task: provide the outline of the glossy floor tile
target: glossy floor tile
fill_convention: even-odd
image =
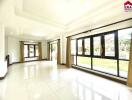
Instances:
[[[0,80],[0,100],[132,100],[132,89],[126,86],[109,80],[96,76],[71,68],[69,69],[64,66],[61,65],[57,66],[54,62],[46,61],[43,61],[39,62],[31,62],[23,64],[18,64],[10,66],[8,75],[7,76],[4,80]]]

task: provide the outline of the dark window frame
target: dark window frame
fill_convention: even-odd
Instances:
[[[100,37],[100,44],[101,42],[100,46],[101,48],[99,49],[102,49],[102,42],[101,44],[102,40],[102,33],[100,36],[99,34],[91,37],[93,37],[93,43],[92,41],[93,49],[93,57],[102,58],[102,54],[98,55],[95,55],[94,52],[94,38],[99,37]],[[92,51],[91,50],[91,52],[92,52]],[[101,51],[100,50],[100,52],[101,52]]]
[[[24,44],[24,46],[27,45],[28,50],[27,48],[28,52],[28,57],[23,57],[26,58],[33,58],[38,57],[40,56],[36,56],[36,46],[38,46],[38,44]],[[30,48],[29,50],[30,46],[33,46],[34,50],[34,55],[32,56],[30,56]]]
[[[84,50],[84,54],[83,52],[84,56],[89,57],[91,57],[91,37],[85,37],[84,39],[83,37],[84,44],[84,48],[83,46]],[[90,47],[90,54],[88,55],[89,54],[85,54],[85,46],[86,42],[85,44],[85,39],[90,39],[90,45],[89,43]]]
[[[103,41],[104,45],[104,48],[103,46],[104,52],[103,58],[106,58],[117,59],[117,55],[118,51],[116,50],[119,50],[115,47],[118,47],[117,40],[118,42],[117,38],[118,38],[116,34],[117,34],[117,31],[110,31],[112,32],[108,32],[103,35],[104,37],[104,43]],[[105,53],[105,43],[106,45],[105,40],[105,36],[107,35],[111,35],[109,34],[114,34],[114,49],[115,53],[114,51],[115,55],[113,56],[106,56]]]
[[[119,49],[118,40],[119,42],[118,38],[119,39],[118,35],[118,31],[121,30],[132,28],[132,27],[126,27],[128,28],[124,28],[110,31],[106,32],[99,33],[94,35],[87,36],[78,38],[76,38],[76,46],[77,50],[76,51],[76,56],[75,54],[76,58],[76,65],[74,66],[79,66],[77,63],[77,58],[78,56],[87,57],[91,57],[91,66],[90,70],[94,70],[95,71],[104,73],[118,77],[123,78],[127,79],[126,78],[126,77],[121,76],[120,73],[120,69],[119,62],[120,60],[125,61],[131,61],[128,59],[119,59]],[[117,75],[111,74],[109,73],[96,70],[93,69],[93,58],[96,58],[109,59],[117,60],[117,67],[116,65],[117,69]],[[105,56],[105,43],[104,36],[108,34],[114,34],[115,48],[115,56]],[[104,45],[103,50],[103,54],[100,56],[95,56],[92,51],[94,50],[93,47],[94,49],[93,44],[93,38],[97,36],[101,36],[101,41],[103,40]],[[90,53],[91,51],[90,55],[85,55],[84,50],[84,43],[82,43],[82,46],[83,50],[82,55],[78,54],[78,40],[81,39],[82,39],[83,42],[85,38],[90,38],[90,50],[91,48]],[[80,67],[88,69],[85,67],[81,66]],[[132,40],[132,37],[131,38]],[[102,45],[101,46],[102,48]]]
[[[77,50],[77,56],[84,56],[84,39],[82,38],[77,38],[77,46],[76,44]],[[82,54],[78,54],[78,40],[82,40]]]
[[[128,60],[130,59],[125,59],[119,58],[119,53],[118,55],[118,60],[130,61]],[[122,30],[132,28],[132,27],[128,27],[128,28],[119,29]],[[131,40],[132,38],[132,32],[131,34]],[[119,50],[119,46],[118,44],[118,48]],[[119,41],[119,36],[118,39]]]

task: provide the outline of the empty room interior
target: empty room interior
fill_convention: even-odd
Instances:
[[[127,1],[127,0],[71,0],[0,0],[0,100],[132,100],[132,0]]]

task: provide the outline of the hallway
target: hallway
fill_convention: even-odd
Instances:
[[[6,78],[4,80],[0,81],[0,100],[131,100],[132,96],[132,90],[131,90],[127,87],[126,86],[109,80],[80,71],[77,70],[72,68],[69,69],[62,65],[57,65],[52,62],[48,61],[37,61],[35,62],[30,62],[22,64],[16,64],[9,67],[9,71]]]

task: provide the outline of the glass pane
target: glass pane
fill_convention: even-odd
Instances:
[[[76,55],[76,40],[71,40],[71,53],[72,55]]]
[[[52,46],[52,61],[55,61],[56,63],[57,59],[57,43],[53,43]]]
[[[128,69],[129,61],[127,61],[119,60],[119,66],[120,72],[120,76],[123,77],[127,78],[128,73]]]
[[[100,56],[101,54],[101,37],[100,36],[98,37],[94,37],[93,41],[94,45],[93,43],[94,47],[94,55]]]
[[[119,30],[118,32],[119,42],[118,41],[119,45],[119,59],[129,59],[130,43],[131,41],[132,28],[128,28],[130,29]]]
[[[29,53],[30,57],[34,57],[34,45],[29,45]]]
[[[85,46],[84,44],[85,51],[85,55],[90,55],[90,38],[86,38],[88,39],[84,39],[84,40]]]
[[[72,59],[71,63],[72,61],[72,65],[76,65],[76,56],[71,56],[71,61]]]
[[[110,35],[105,35],[104,39],[105,37],[105,56],[115,56],[115,47],[114,34],[108,34]]]
[[[34,46],[36,47],[36,56],[40,56],[38,54],[38,45]]]
[[[28,45],[24,45],[24,57],[28,57]]]
[[[82,40],[80,40],[82,39],[78,40],[78,54],[82,54],[82,50],[83,52],[82,47]]]
[[[112,74],[117,75],[117,60],[106,59],[94,58],[93,59],[93,69],[104,72]]]
[[[84,57],[78,56],[77,59],[77,65],[88,68],[91,68],[91,58],[89,57]]]

